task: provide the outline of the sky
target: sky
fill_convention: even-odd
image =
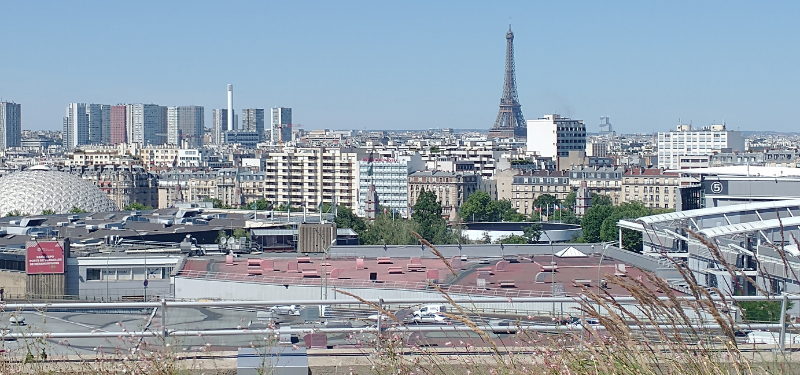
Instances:
[[[799,24],[800,1],[709,1],[367,1],[6,1],[0,7],[0,99],[22,103],[22,129],[59,130],[69,102],[102,103],[154,103],[167,106],[204,105],[207,127],[211,127],[211,109],[227,107],[226,84],[234,84],[234,109],[293,107],[293,122],[309,129],[387,130],[441,128],[490,129],[496,118],[502,89],[507,30],[510,18],[515,36],[517,88],[526,120],[552,113],[584,120],[590,133],[598,131],[599,116],[609,116],[616,131],[623,133],[667,131],[680,122],[701,126],[724,122],[733,130],[797,131],[800,114]]]

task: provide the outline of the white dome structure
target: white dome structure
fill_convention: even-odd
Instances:
[[[47,210],[51,210],[58,214],[68,213],[73,207],[89,212],[105,212],[118,210],[116,204],[98,188],[76,176],[63,172],[47,170],[43,168],[32,168],[25,171],[14,172],[0,178],[0,215],[5,216],[10,212],[15,212],[32,215],[38,215]]]

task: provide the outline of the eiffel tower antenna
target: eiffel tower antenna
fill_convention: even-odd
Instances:
[[[516,85],[514,55],[513,41],[514,35],[511,29],[511,21],[509,18],[509,30],[506,35],[507,45],[505,67],[504,85],[497,118],[494,125],[489,133],[489,138],[526,138],[527,132],[527,126],[519,102]]]

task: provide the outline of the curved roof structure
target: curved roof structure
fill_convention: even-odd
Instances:
[[[36,168],[12,173],[0,178],[0,215],[5,216],[12,212],[33,215],[38,215],[47,210],[51,210],[58,214],[68,213],[73,207],[89,212],[100,212],[115,211],[119,209],[112,200],[98,188],[76,176],[67,173]]]

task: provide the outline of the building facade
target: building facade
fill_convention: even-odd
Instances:
[[[4,102],[0,102],[0,150],[12,147],[21,147],[21,105],[16,103]]]
[[[527,215],[533,214],[534,210],[534,201],[542,195],[547,194],[551,195],[562,201],[572,190],[570,183],[570,173],[567,171],[559,171],[537,170],[538,171],[509,169],[501,172],[496,175],[498,199],[511,201],[514,208],[520,213]]]
[[[654,208],[660,208],[675,209],[678,195],[678,189],[680,185],[680,177],[678,173],[674,173],[666,172],[662,169],[654,168],[633,168],[625,171],[622,183],[622,202],[631,202],[636,201],[641,202],[646,206]]]
[[[89,125],[88,116],[85,103],[70,103],[66,110],[66,115],[63,119],[63,126],[62,139],[64,148],[68,150],[73,149],[80,145],[89,144]]]
[[[167,110],[167,144],[177,145],[183,147],[202,147],[203,142],[204,124],[204,110],[202,106],[179,106],[177,107],[169,107]]]
[[[574,120],[554,114],[538,119],[527,121],[527,130],[528,134],[527,141],[527,153],[537,153],[542,157],[563,158],[569,156],[570,151],[586,151],[586,127],[582,120]],[[560,165],[558,169],[562,169]]]
[[[355,210],[358,208],[358,184],[359,162],[357,153],[339,149],[311,148],[286,149],[282,152],[270,152],[262,155],[263,166],[261,171],[233,168],[225,168],[210,172],[164,173],[159,183],[159,191],[163,208],[174,202],[198,202],[208,198],[217,198],[225,205],[239,207],[260,199],[273,202],[275,207],[282,204],[313,211],[318,209],[321,204],[334,202]]]
[[[288,142],[292,140],[291,128],[292,120],[292,109],[284,107],[276,107],[271,109],[270,143],[274,144],[278,144],[281,142]]]
[[[127,117],[127,105],[117,105],[115,106],[111,106],[110,111],[110,144],[115,145],[122,143],[127,143]]]
[[[264,109],[250,108],[252,109],[244,109],[242,113],[242,130],[248,132],[256,132],[259,136],[259,141],[263,141],[267,139],[264,129],[265,122],[264,113]]]
[[[149,173],[140,166],[96,165],[92,166],[72,168],[68,171],[76,175],[98,187],[102,192],[106,193],[111,200],[115,202],[120,209],[134,202],[153,207],[159,207],[158,198],[158,179],[156,175]]]
[[[143,145],[160,145],[166,143],[167,131],[167,108],[154,104],[134,104],[132,109],[133,119],[132,123],[133,135],[131,141]]]
[[[259,133],[241,130],[230,130],[222,133],[222,137],[223,143],[228,144],[239,144],[246,148],[250,148],[252,149],[256,147],[260,139]]]
[[[574,167],[569,171],[570,183],[574,189],[578,189],[584,181],[589,194],[595,193],[609,196],[614,206],[622,202],[621,194],[623,175],[626,170],[622,167],[602,167],[596,166],[594,167],[581,166]]]
[[[479,189],[480,183],[480,175],[473,173],[453,172],[423,171],[419,171],[410,174],[408,177],[408,195],[409,213],[423,191],[431,191],[435,193],[438,201],[442,207],[442,215],[447,218],[454,220],[457,215],[457,211],[470,195]]]
[[[408,214],[408,177],[410,170],[410,157],[400,157],[396,159],[388,158],[374,158],[371,162],[362,158],[359,162],[359,173],[358,178],[359,200],[357,214],[366,218],[368,208],[367,202],[370,189],[370,185],[374,185],[378,200],[378,205],[388,208],[391,212],[406,218]]]
[[[681,169],[680,160],[682,156],[703,155],[711,155],[721,152],[745,152],[745,142],[741,132],[726,130],[725,125],[714,125],[694,130],[691,125],[679,124],[674,131],[658,133],[658,167],[664,169]]]

